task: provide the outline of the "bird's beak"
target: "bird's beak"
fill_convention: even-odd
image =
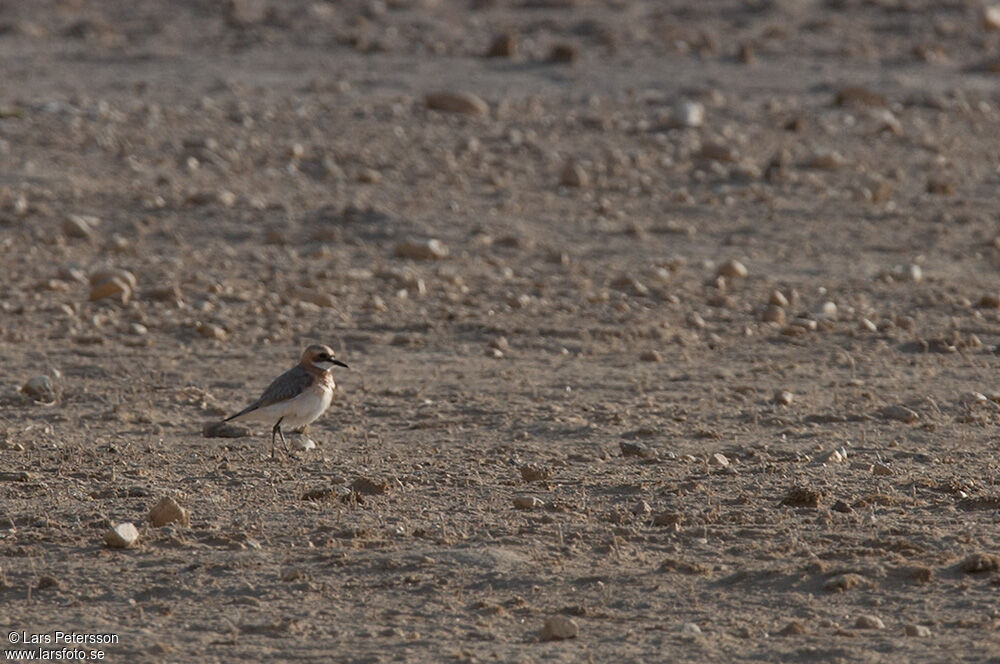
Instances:
[[[349,368],[349,366],[345,363],[339,360],[335,359],[331,359],[330,361],[334,364],[340,366],[344,368]]]

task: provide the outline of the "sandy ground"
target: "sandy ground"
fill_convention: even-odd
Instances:
[[[984,24],[981,3],[900,1],[388,0],[325,2],[2,1],[0,9],[0,632],[52,637],[57,631],[116,635],[117,644],[71,646],[113,662],[774,661],[832,662],[1000,661],[997,386],[1000,302],[997,204],[1000,34]],[[347,363],[333,407],[305,433],[318,447],[271,461],[266,426],[238,438],[205,438],[202,427],[244,406],[315,341],[329,343]],[[189,519],[154,528],[149,510],[167,496],[187,510]],[[139,528],[139,543],[124,551],[104,544],[108,528],[126,521]],[[29,396],[20,387],[46,374],[54,393]]]

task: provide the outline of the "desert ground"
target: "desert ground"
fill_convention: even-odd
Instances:
[[[1000,12],[970,0],[713,0],[433,0],[303,1],[5,0],[0,3],[0,623],[6,657],[55,632],[116,636],[116,644],[72,644],[72,652],[112,662],[1000,662],[1000,443],[1000,227]],[[346,363],[332,408],[272,460],[268,427],[205,429],[251,402],[313,342],[328,343]]]

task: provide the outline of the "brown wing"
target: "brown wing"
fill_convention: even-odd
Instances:
[[[261,408],[296,397],[313,384],[314,379],[301,365],[297,365],[277,378],[269,385],[260,398],[238,413],[225,419],[226,422]]]

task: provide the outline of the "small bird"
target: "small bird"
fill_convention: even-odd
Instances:
[[[282,423],[293,429],[303,427],[320,417],[329,407],[336,386],[331,369],[335,366],[349,368],[347,364],[335,358],[334,350],[325,345],[315,344],[307,347],[302,354],[299,364],[276,378],[258,399],[241,411],[223,420],[252,420],[273,425],[271,443],[271,457],[275,457],[275,436],[279,436],[287,454],[288,447],[281,429]]]

